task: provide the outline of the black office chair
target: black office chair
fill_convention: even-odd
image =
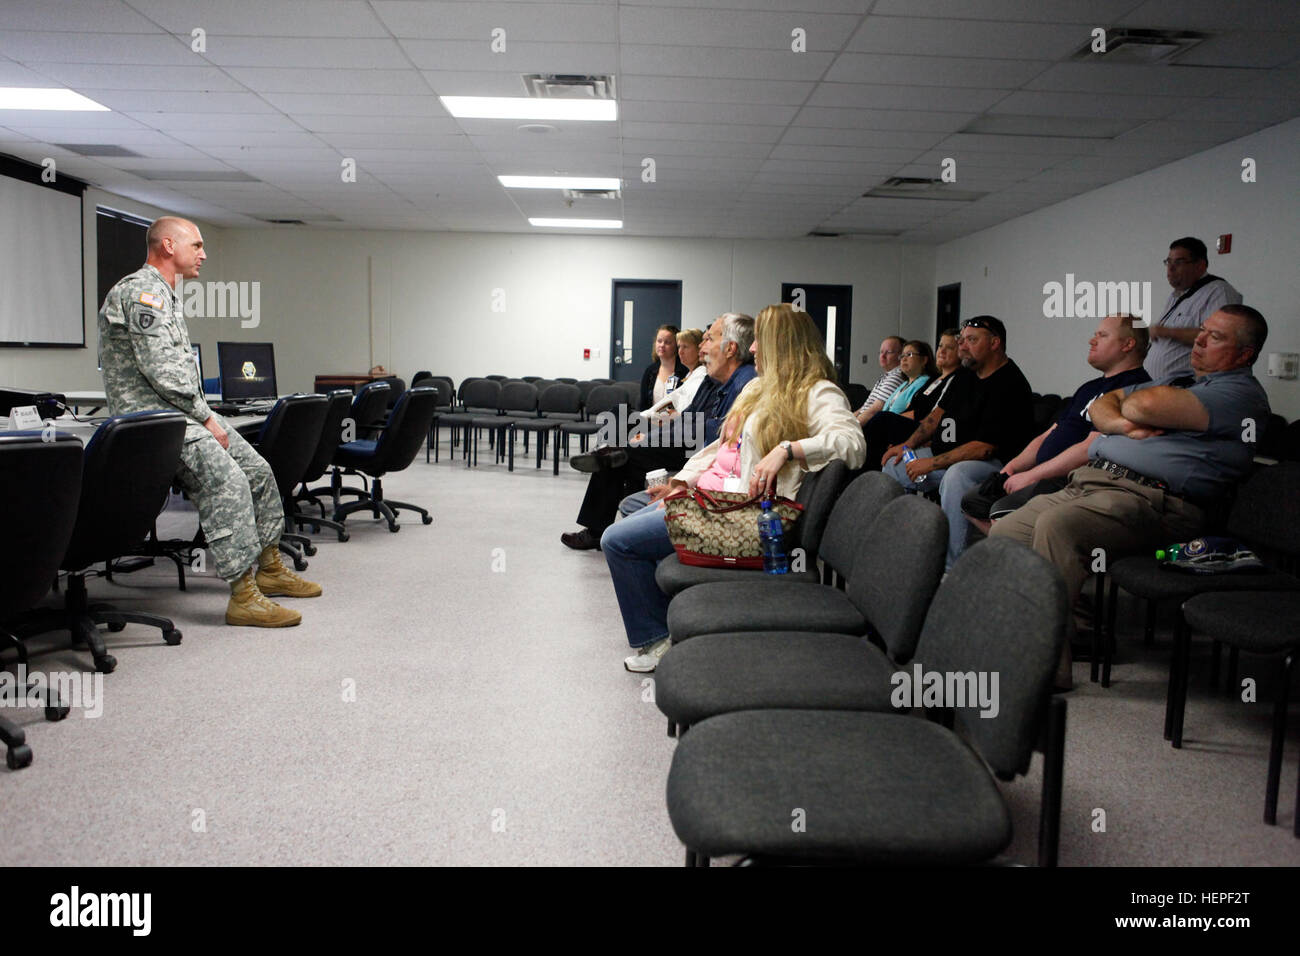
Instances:
[[[436,406],[438,390],[422,387],[408,390],[393,409],[387,426],[377,439],[364,439],[339,445],[335,460],[338,465],[361,472],[372,479],[368,496],[360,500],[340,505],[333,514],[335,521],[345,521],[348,515],[360,511],[372,511],[374,518],[385,517],[391,532],[400,530],[395,511],[402,509],[416,511],[427,526],[433,520],[426,510],[412,504],[384,498],[381,477],[388,473],[402,470],[410,465],[426,437]]]
[[[870,393],[870,389],[866,386],[856,383],[848,383],[843,389],[851,409],[856,410],[862,406],[866,401]]]
[[[315,452],[300,478],[301,486],[286,507],[286,513],[299,527],[310,526],[313,533],[318,533],[322,525],[334,529],[340,542],[348,541],[349,535],[343,525],[326,518],[324,505],[308,488],[309,484],[323,476],[330,465],[342,438],[343,423],[352,405],[354,395],[350,389],[343,388],[331,391],[327,397],[327,407]],[[310,515],[295,509],[298,502],[310,503],[320,510],[321,516]]]
[[[387,410],[391,410],[400,396],[405,392],[407,387],[405,381],[396,375],[374,380],[376,382],[385,382],[389,384],[391,389],[388,395]]]
[[[522,382],[523,381],[530,384],[534,384],[539,381],[544,377],[541,376],[531,375],[526,375],[521,378]]]
[[[88,644],[97,670],[107,674],[115,669],[116,659],[107,653],[97,625],[106,623],[111,631],[121,631],[127,623],[137,623],[159,628],[166,643],[176,646],[183,637],[171,620],[155,615],[117,610],[109,605],[89,605],[85,582],[88,567],[131,552],[145,539],[166,499],[179,465],[186,427],[186,417],[175,411],[145,411],[107,419],[98,429],[84,452],[82,489],[75,527],[60,567],[68,573],[64,608],[39,610],[14,633],[25,636],[66,628],[73,634],[74,644]]]
[[[285,531],[279,543],[280,550],[292,558],[297,570],[304,570],[308,566],[304,557],[313,555],[317,552],[309,536],[294,532],[293,495],[295,485],[303,476],[320,443],[330,400],[323,394],[289,396],[278,401],[265,421],[254,447],[271,467],[284,505]]]
[[[0,648],[9,647],[16,650],[20,664],[28,661],[25,645],[6,627],[11,620],[33,609],[49,590],[74,528],[82,482],[82,445],[71,435],[55,433],[53,441],[45,441],[41,431],[0,432],[0,501],[24,503],[6,517],[4,545],[0,550]],[[12,771],[31,764],[32,750],[26,743],[24,730],[0,716],[0,742],[6,746],[6,764]],[[67,710],[47,696],[45,718],[56,720],[66,715]]]
[[[383,429],[388,407],[388,396],[392,387],[387,381],[374,381],[365,384],[357,390],[348,413],[343,420],[341,430],[341,444],[357,440],[374,440]],[[333,511],[338,511],[342,494],[350,494],[365,498],[369,493],[368,489],[343,486],[344,468],[336,461],[332,461],[333,466],[330,486],[311,489],[306,493],[310,495],[331,494]]]
[[[558,383],[563,384],[575,385],[578,383],[578,379],[569,377],[559,377],[552,380]]]

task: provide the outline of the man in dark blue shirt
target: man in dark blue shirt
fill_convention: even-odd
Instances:
[[[1069,473],[1087,463],[1089,443],[1096,434],[1086,413],[1094,400],[1105,392],[1151,381],[1143,366],[1149,343],[1147,328],[1134,328],[1132,317],[1110,316],[1101,321],[1089,343],[1088,363],[1103,374],[1082,384],[1063,408],[1053,425],[1035,439],[1000,470],[1005,479],[1000,488],[978,487],[963,497],[962,511],[973,524],[986,534],[992,521],[1019,508],[1035,495],[1055,492],[1066,486]]]
[[[717,439],[720,428],[738,394],[756,374],[749,348],[753,340],[754,319],[738,313],[727,313],[715,319],[699,348],[701,360],[708,374],[682,415],[703,414],[703,439],[696,442],[696,449],[705,447]],[[622,498],[630,490],[629,486],[643,481],[647,472],[661,467],[671,471],[681,467],[686,457],[683,447],[634,447],[601,449],[587,458],[594,469],[578,517],[582,530],[561,535],[561,542],[576,551],[598,548],[601,535],[614,520]],[[683,431],[698,435],[695,430],[683,428],[664,432],[674,434]]]

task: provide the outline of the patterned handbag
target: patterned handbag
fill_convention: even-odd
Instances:
[[[724,567],[762,570],[763,562],[758,527],[762,496],[751,497],[744,493],[686,489],[665,497],[666,521],[670,539],[682,564],[706,567]],[[804,506],[785,497],[773,497],[772,510],[781,517],[783,529],[787,537]]]

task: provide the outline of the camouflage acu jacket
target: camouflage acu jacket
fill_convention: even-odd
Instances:
[[[177,409],[188,417],[186,440],[191,441],[207,433],[201,426],[212,414],[204,399],[202,382],[193,354],[181,304],[156,268],[146,265],[122,279],[108,292],[98,316],[99,359],[110,412],[115,415],[150,409]]]

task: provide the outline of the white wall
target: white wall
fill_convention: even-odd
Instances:
[[[73,390],[103,390],[102,380],[97,367],[97,339],[96,318],[100,303],[97,299],[97,253],[96,208],[102,205],[148,219],[167,214],[167,211],[91,187],[86,190],[83,199],[83,265],[82,271],[85,341],[85,348],[0,348],[0,385],[60,391]],[[76,281],[78,264],[49,263],[49,274],[32,279],[32,295],[39,295],[41,282]],[[200,222],[208,254],[219,262],[221,231]],[[215,370],[215,344],[209,361],[205,345],[205,363]],[[205,268],[203,278],[220,278],[219,271]],[[143,264],[146,251],[141,247],[139,261]]]
[[[1170,291],[1161,264],[1171,240],[1188,235],[1200,238],[1209,246],[1210,271],[1229,280],[1269,321],[1270,333],[1264,352],[1300,350],[1300,164],[1300,118],[939,246],[933,285],[961,282],[962,317],[983,313],[999,316],[1008,325],[1009,351],[1038,391],[1068,393],[1093,374],[1084,359],[1095,319],[1043,318],[1044,283],[1064,281],[1067,273],[1092,281],[1149,281],[1158,311]],[[1291,420],[1300,416],[1300,381],[1269,379],[1265,354],[1255,368],[1269,395],[1273,410]],[[1216,237],[1225,232],[1233,235],[1232,253],[1221,257],[1214,253]],[[1242,183],[1242,159],[1256,160],[1257,182]]]
[[[720,312],[733,308],[752,313],[778,299],[782,281],[854,285],[853,358],[875,354],[880,338],[900,329],[900,313],[933,307],[923,299],[933,271],[933,249],[847,239],[781,242],[610,237],[272,230],[225,230],[221,245],[223,278],[261,282],[262,326],[244,331],[234,320],[219,326],[225,338],[276,342],[280,390],[309,389],[317,372],[362,372],[377,363],[408,379],[416,370],[427,369],[456,378],[486,374],[605,377],[608,373],[612,279],[680,279],[683,284],[683,325],[704,328]],[[851,379],[870,382],[879,373],[853,362]],[[504,289],[505,312],[492,312],[493,292]],[[208,350],[198,322],[191,322],[191,332]],[[582,360],[583,348],[593,349],[592,360]]]

